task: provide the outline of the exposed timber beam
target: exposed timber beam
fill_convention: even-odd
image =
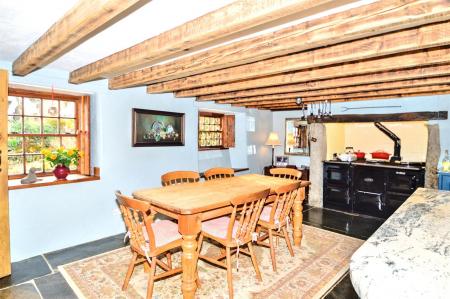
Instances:
[[[333,115],[330,117],[319,118],[313,117],[308,117],[308,123],[345,123],[368,122],[385,122],[408,121],[418,121],[441,120],[448,120],[448,111],[437,111],[435,112],[413,112],[403,113],[381,114],[351,114]]]
[[[310,91],[278,94],[267,95],[252,97],[218,100],[215,102],[222,104],[238,104],[250,102],[260,102],[272,100],[293,99],[300,97],[307,97],[322,96],[343,94],[350,93],[389,90],[401,89],[415,87],[421,87],[433,85],[449,84],[450,80],[450,76],[442,76],[440,77],[426,78],[422,79],[408,80],[389,82],[343,87],[331,89],[314,90]],[[203,97],[199,97],[197,101],[203,101]]]
[[[339,102],[362,101],[366,101],[384,99],[406,98],[411,97],[425,97],[429,96],[438,95],[450,94],[450,90],[442,90],[444,91],[426,92],[422,93],[404,94],[396,94],[381,96],[368,97],[354,98],[350,98],[334,100],[332,102]],[[294,103],[282,103],[278,104],[275,102],[271,105],[252,105],[246,106],[246,108],[265,109],[270,109],[283,108],[294,109],[299,107]],[[314,103],[313,101],[309,103]],[[232,106],[237,106],[236,104]]]
[[[90,38],[150,1],[151,0],[81,0],[73,7],[59,20],[54,24],[36,41],[21,54],[13,63],[13,74],[23,76],[47,65]]]
[[[412,53],[407,53],[362,61],[320,68],[270,76],[225,84],[222,84],[209,87],[197,88],[197,94],[207,94],[266,87],[319,80],[368,74],[401,69],[420,67],[429,65],[444,64],[450,63],[450,48],[446,47],[444,48],[425,50]],[[160,85],[165,83],[147,86],[147,93],[160,93],[166,90],[165,86]],[[184,88],[189,89],[186,85]]]
[[[355,41],[284,56],[278,57],[238,66],[165,82],[152,84],[154,89],[160,88],[159,91],[170,91],[183,89],[187,89],[252,79],[289,72],[321,67],[401,53],[448,45],[450,44],[450,22],[445,22],[436,24],[428,25],[418,28],[396,32]]]
[[[446,20],[450,17],[448,0],[425,0],[421,1],[409,0],[395,1],[383,0],[371,4],[355,8],[311,21],[303,23],[275,32],[218,47],[175,60],[171,62],[146,68],[121,75],[110,79],[110,89],[116,89],[166,81],[231,67],[307,50],[394,31]]]
[[[257,0],[240,0],[163,33],[157,36],[148,39],[127,49],[118,52],[71,72],[69,82],[74,83],[80,83],[108,77],[154,64],[164,60],[186,54],[188,50],[193,51],[208,47],[246,34],[256,32],[263,29],[333,8],[356,0]]]
[[[328,100],[329,101],[342,100],[356,98],[367,98],[379,96],[390,96],[398,94],[412,94],[434,92],[450,92],[450,81],[448,81],[447,84],[418,87],[414,87],[400,88],[388,90],[376,91],[362,92],[341,94],[320,96],[306,97],[302,98],[303,102],[315,102]],[[294,97],[289,99],[272,100],[262,101],[257,101],[241,103],[231,103],[232,105],[237,106],[260,106],[271,105],[275,103],[288,103],[295,104],[296,100]]]
[[[299,83],[269,87],[258,88],[236,91],[217,93],[212,93],[210,88],[206,88],[187,90],[176,92],[176,97],[193,97],[197,95],[202,100],[217,100],[224,99],[243,98],[267,95],[308,91],[323,89],[339,88],[343,87],[360,85],[361,86],[378,83],[427,78],[446,75],[450,75],[450,65],[439,65],[437,66],[427,66],[410,69],[383,72],[379,73],[337,78]]]

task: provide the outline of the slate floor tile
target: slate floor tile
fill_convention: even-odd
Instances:
[[[83,244],[44,254],[45,257],[52,267],[55,269],[60,265],[66,264],[75,261],[79,260],[96,255],[116,249],[126,246],[123,241],[124,234],[120,234],[91,242]]]
[[[51,273],[51,270],[46,262],[42,256],[37,256],[21,261],[12,263],[12,275],[5,277],[0,279],[0,289],[25,282]]]
[[[353,286],[350,279],[350,275],[347,273],[341,281],[325,296],[325,299],[357,299],[359,298],[357,294],[354,290]]]
[[[61,273],[55,273],[36,279],[35,280],[36,285],[43,298],[44,299],[77,299],[77,297],[69,285],[64,278]]]
[[[27,283],[16,286],[14,286],[0,290],[0,298],[5,299],[41,299],[41,298],[38,292],[35,287],[32,283]]]

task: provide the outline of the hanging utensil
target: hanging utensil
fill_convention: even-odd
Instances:
[[[341,108],[343,112],[350,110],[370,109],[390,108],[400,108],[403,106],[399,105],[392,105],[390,106],[371,106],[353,107],[345,107],[345,106]]]

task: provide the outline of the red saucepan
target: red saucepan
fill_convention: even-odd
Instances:
[[[358,150],[358,151],[353,154],[355,154],[357,159],[360,160],[365,158],[365,153]]]
[[[376,151],[371,153],[373,159],[379,159],[388,160],[390,155],[392,155],[382,150],[378,150]]]

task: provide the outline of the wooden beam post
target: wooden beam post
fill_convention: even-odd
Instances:
[[[14,61],[13,66],[13,74],[23,76],[45,66],[63,55],[72,49],[116,22],[138,8],[151,0],[80,0],[74,7],[67,12],[64,16],[48,29],[45,33]]]
[[[418,1],[412,0],[400,1],[382,0],[371,4],[365,5],[307,22],[298,24],[285,29],[210,49],[160,65],[156,65],[121,75],[110,79],[110,89],[117,89],[167,81],[246,64],[312,49],[350,41],[410,28],[444,20],[450,19],[450,10],[447,0],[434,0]],[[360,44],[367,48],[366,53],[371,49],[375,49],[379,42],[373,44],[369,41],[361,40]],[[416,38],[415,33],[398,38],[409,40]],[[387,42],[392,51],[396,50]],[[333,55],[327,59],[334,59]],[[352,53],[349,48],[347,53]]]
[[[208,94],[273,86],[328,79],[383,72],[388,71],[442,64],[446,64],[450,63],[450,48],[446,47],[445,48],[431,49],[422,51],[373,59],[365,61],[355,62],[320,68],[270,76],[225,84],[221,84],[209,87],[196,88],[196,95]],[[178,86],[173,86],[167,82],[147,86],[147,93],[158,93],[176,90],[190,89],[190,85],[185,84],[181,78]],[[203,83],[194,83],[194,85],[203,85]]]
[[[8,183],[8,148],[7,144],[8,132],[8,123],[7,119],[8,109],[8,72],[5,70],[0,70],[0,278],[11,274],[10,238],[9,219]]]
[[[189,51],[199,50],[246,34],[251,33],[293,20],[310,15],[351,2],[356,0],[240,0],[184,24],[133,46],[71,72],[69,82],[74,83],[81,83],[120,74],[185,54]]]

